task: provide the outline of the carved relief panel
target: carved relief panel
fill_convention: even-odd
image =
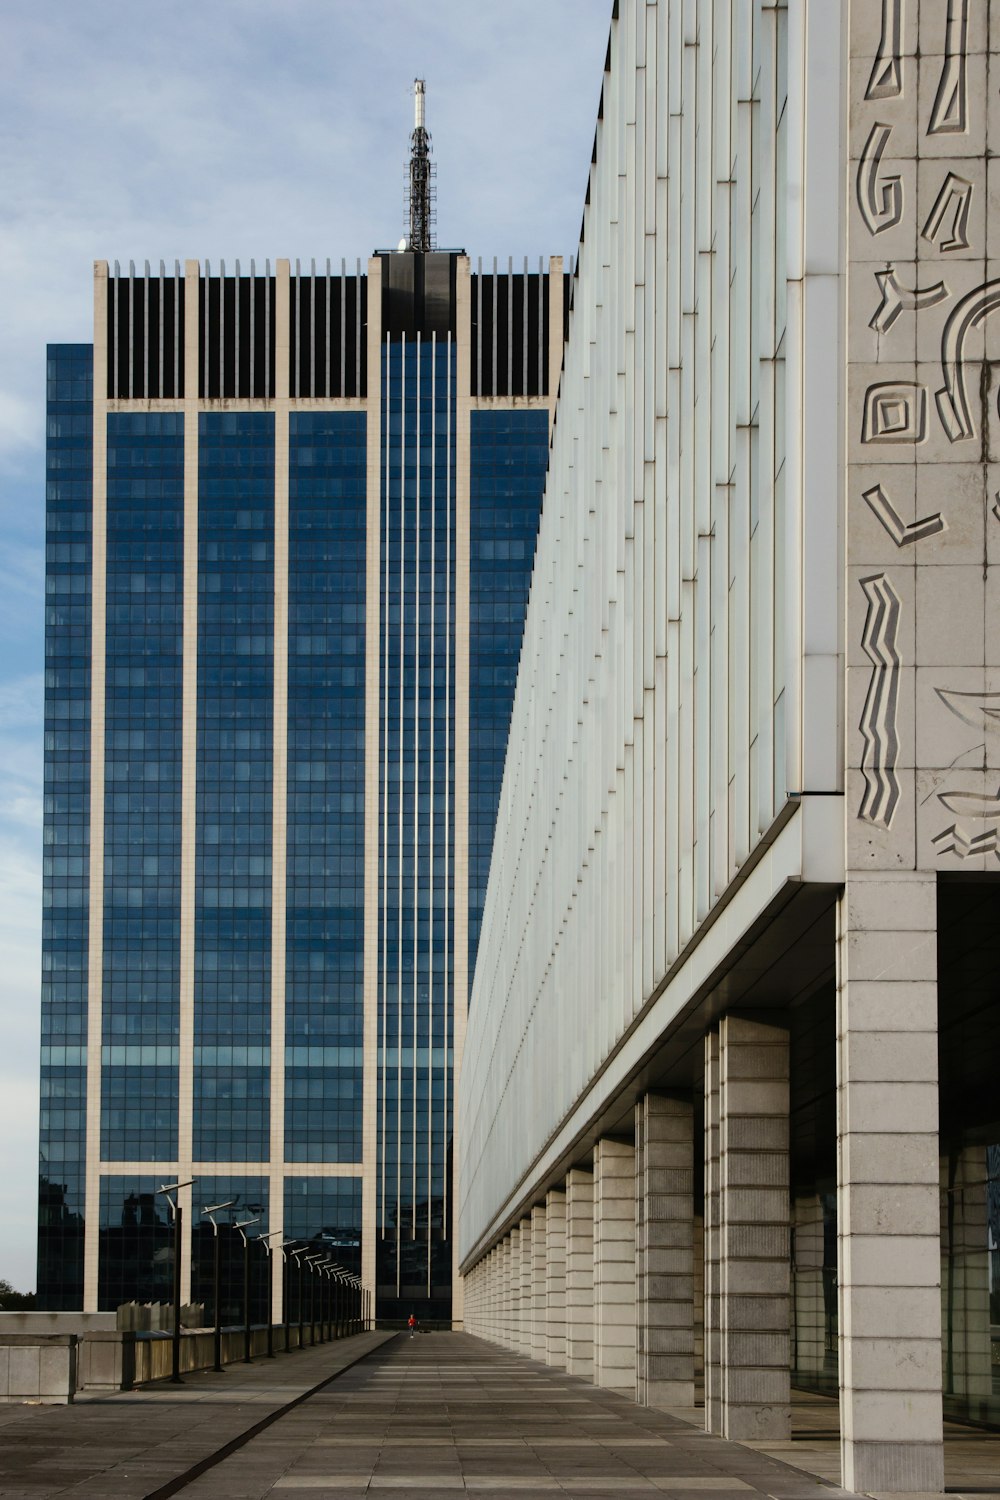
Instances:
[[[1000,252],[1000,163],[987,149],[1000,150],[1000,16],[979,0],[852,0],[850,27],[851,82],[848,259],[847,647],[848,653],[848,863],[851,868],[1000,869],[1000,412]]]

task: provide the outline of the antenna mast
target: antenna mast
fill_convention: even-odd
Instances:
[[[409,228],[407,248],[412,251],[426,252],[433,250],[433,183],[434,169],[430,159],[430,136],[425,125],[425,79],[414,79],[414,128],[412,132],[409,166]]]

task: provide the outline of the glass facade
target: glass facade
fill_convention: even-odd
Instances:
[[[113,1310],[125,1302],[171,1302],[173,1295],[174,1233],[170,1207],[165,1196],[157,1193],[163,1177],[151,1175],[102,1176],[100,1188],[100,1209],[98,1307],[103,1311]]]
[[[162,376],[128,332],[147,294],[133,274],[109,286],[106,434],[106,576],[93,580],[93,350],[61,344],[49,349],[43,1031],[39,1305],[55,1309],[84,1305],[86,1261],[102,1307],[172,1295],[173,1231],[161,1183],[194,1177],[183,1252],[190,1248],[190,1298],[214,1312],[214,1235],[201,1207],[236,1199],[220,1217],[223,1319],[242,1317],[243,1244],[230,1221],[248,1213],[292,1238],[325,1245],[342,1265],[362,1269],[362,1182],[375,1181],[365,1262],[381,1316],[451,1317],[454,1018],[466,1004],[465,970],[475,959],[547,455],[548,407],[469,408],[469,363],[456,358],[457,262],[446,256],[384,258],[378,456],[360,332],[315,353],[318,366],[355,367],[357,394],[335,403],[293,395],[286,426],[268,403],[200,398],[198,412],[140,410],[131,402]],[[238,323],[212,295],[199,299],[198,364],[187,391],[208,389],[214,360],[262,334],[275,364],[278,295],[266,319]],[[89,994],[91,765],[103,765],[103,861],[98,839],[94,883],[102,893],[100,995]],[[456,911],[456,780],[469,750],[469,912]],[[88,999],[100,1002],[99,1129],[87,1178]],[[550,353],[538,327],[500,335],[495,352],[542,368]],[[91,745],[93,631],[105,644],[104,737]],[[366,833],[366,749],[376,716],[378,790]],[[265,1316],[267,1261],[260,1245],[252,1258],[253,1316]],[[368,701],[366,631],[377,628],[378,698]],[[301,334],[310,278],[297,277],[288,313]],[[366,1001],[375,1080],[365,1098]],[[291,353],[290,389],[305,383],[306,363]],[[106,594],[106,621],[92,626],[93,593]],[[468,708],[471,744],[457,744],[456,726]],[[379,569],[378,599],[368,598],[369,566]],[[469,619],[461,595],[468,541]],[[283,1002],[283,1038],[271,1033]]]
[[[274,419],[271,413],[203,413],[199,416],[198,517],[198,694],[195,932],[194,1090],[193,1151],[196,1161],[266,1161],[269,1155],[272,780],[274,628]]]
[[[249,1263],[250,1311],[251,1321],[257,1323],[267,1320],[270,1275],[269,1253],[258,1236],[267,1234],[269,1229],[269,1186],[266,1178],[259,1176],[200,1176],[196,1180],[191,1227],[192,1301],[204,1305],[206,1322],[214,1321],[215,1305],[214,1265],[215,1243],[211,1220],[201,1211],[207,1206],[231,1201],[231,1207],[215,1215],[219,1234],[220,1308],[222,1325],[242,1324],[244,1316],[244,1276]],[[247,1257],[241,1233],[233,1225],[258,1220],[246,1229],[250,1244]]]
[[[361,1181],[359,1177],[288,1177],[285,1182],[285,1239],[311,1244],[329,1251],[334,1261],[343,1268],[356,1273],[360,1271],[361,1221]]]
[[[366,455],[366,420],[364,412],[291,413],[289,435],[289,581],[285,1124],[286,1160],[300,1162],[360,1162],[362,1155],[362,1066],[363,1018]]]
[[[86,1086],[89,836],[92,484],[92,349],[85,345],[53,345],[48,348],[47,395],[45,700],[40,1142],[39,1305],[42,1310],[81,1305],[83,1293],[83,1244],[86,1143]]]
[[[381,674],[379,1048],[379,1118],[377,1283],[379,1304],[389,1313],[398,1299],[449,1303],[448,1182],[452,1125],[451,1075],[454,1001],[454,899],[455,363],[454,342],[447,337],[387,343],[383,356]]]
[[[548,412],[542,408],[472,411],[470,421],[469,780],[469,959],[470,991],[483,910],[521,646],[548,454]]]
[[[107,417],[107,622],[106,637],[103,970],[101,1114],[101,1160],[171,1162],[177,1156],[177,1101],[178,1083],[183,562],[183,416],[179,413],[115,413]]]

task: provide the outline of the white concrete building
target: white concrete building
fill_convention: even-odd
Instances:
[[[1000,217],[1000,17],[980,0],[621,1],[615,8],[460,1088],[459,1195],[467,1329],[657,1406],[688,1407],[703,1384],[706,1427],[734,1438],[787,1436],[791,1385],[840,1394],[844,1485],[866,1491],[942,1489],[942,1414],[998,1424],[1000,1291],[1000,1011],[994,979],[1000,932],[1000,500],[995,363],[1000,356]]]

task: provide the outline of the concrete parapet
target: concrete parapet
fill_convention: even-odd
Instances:
[[[38,1402],[45,1404],[67,1404],[72,1401],[77,1387],[77,1337],[70,1332],[44,1335],[2,1333],[0,1337],[0,1403]]]

